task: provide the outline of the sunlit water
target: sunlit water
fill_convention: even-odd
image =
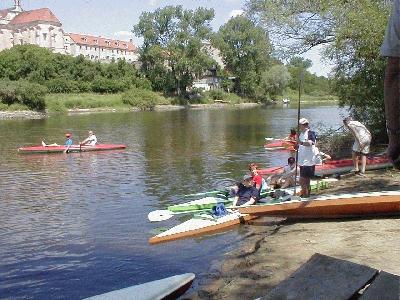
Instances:
[[[150,246],[147,241],[161,227],[168,228],[179,223],[180,217],[156,224],[148,222],[147,214],[152,210],[165,208],[168,204],[182,202],[184,194],[215,189],[231,184],[243,175],[249,162],[256,162],[265,167],[283,164],[287,157],[286,152],[266,152],[263,147],[265,136],[281,137],[286,135],[297,119],[297,109],[279,106],[261,109],[191,110],[164,112],[113,113],[67,116],[54,116],[44,120],[20,120],[0,121],[0,283],[0,299],[77,299],[185,272],[194,272],[197,276],[195,289],[203,282],[212,264],[219,261],[240,242],[244,226],[223,234]],[[127,150],[92,153],[37,155],[20,155],[15,151],[19,146],[40,144],[41,140],[62,143],[65,131],[73,133],[75,141],[82,140],[89,129],[94,130],[101,143],[126,143]],[[313,124],[318,123],[335,128],[340,126],[341,111],[334,106],[322,106],[315,108],[303,108],[302,115],[310,119]]]

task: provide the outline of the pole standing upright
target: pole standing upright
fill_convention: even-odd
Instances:
[[[304,76],[303,70],[301,70],[299,76],[299,81],[298,100],[297,121],[297,138],[299,137],[299,133],[300,129],[299,124],[301,108],[301,97],[302,87]],[[295,175],[295,182],[294,195],[296,195],[297,183],[297,177],[298,159],[298,146],[297,144],[296,156]]]

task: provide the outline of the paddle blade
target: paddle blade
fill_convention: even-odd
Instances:
[[[148,217],[149,221],[153,222],[157,222],[167,220],[171,218],[174,214],[171,211],[167,210],[154,210],[156,211],[151,211],[148,215]]]
[[[271,137],[270,137],[266,137],[265,140],[267,141],[271,141],[276,139]]]

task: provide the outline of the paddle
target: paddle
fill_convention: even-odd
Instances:
[[[195,210],[178,212],[174,212],[167,210],[158,210],[152,211],[148,214],[148,218],[150,222],[158,222],[167,220],[171,218],[176,215],[185,214],[202,212],[207,211],[211,211],[211,209],[204,209],[202,210]]]
[[[184,195],[185,198],[193,197],[206,196],[212,196],[221,197],[225,198],[227,196],[228,192],[223,190],[214,190],[216,191],[203,192],[191,194]]]

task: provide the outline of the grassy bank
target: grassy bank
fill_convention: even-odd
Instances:
[[[121,93],[111,94],[85,93],[54,93],[45,95],[44,99],[46,110],[50,112],[64,113],[73,109],[111,109],[119,111],[126,111],[130,110],[134,107],[141,109],[150,109],[156,105],[167,105],[171,104],[175,105],[198,104],[211,104],[218,103],[235,104],[256,102],[250,99],[241,97],[233,93],[228,93],[217,91],[203,93],[194,96],[190,99],[184,99],[176,97],[164,97],[163,95],[149,91],[140,90],[142,93],[128,94]],[[321,96],[315,95],[302,95],[302,102],[332,102],[338,99],[334,96],[328,95]],[[0,111],[7,111],[11,112],[32,110],[27,106],[20,103],[15,103],[10,105],[0,102]],[[295,91],[290,91],[283,97],[291,99],[293,103],[299,98]],[[282,100],[279,97],[278,101]]]

